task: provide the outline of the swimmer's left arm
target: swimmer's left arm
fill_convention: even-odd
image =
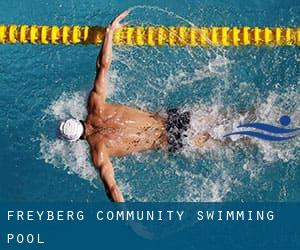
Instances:
[[[112,60],[112,48],[114,32],[118,29],[125,27],[128,23],[119,23],[130,13],[127,11],[125,11],[113,20],[109,26],[107,27],[104,41],[96,62],[96,76],[94,86],[94,91],[105,99],[106,98],[107,90],[107,77],[108,73]]]
[[[94,149],[92,153],[92,158],[95,166],[99,171],[100,177],[105,187],[107,194],[111,201],[116,202],[124,202],[124,199],[122,194],[116,182],[114,174],[114,170],[109,156],[106,148],[104,144],[103,143],[99,145],[97,145]]]

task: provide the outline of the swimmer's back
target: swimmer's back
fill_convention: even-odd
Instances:
[[[101,108],[91,109],[86,121],[90,124],[97,130],[97,128],[101,129],[101,139],[100,137],[100,133],[95,133],[92,137],[98,137],[88,140],[91,143],[97,143],[103,140],[111,156],[119,156],[161,147],[166,145],[165,124],[163,119],[151,113],[123,105],[117,104],[103,103]]]

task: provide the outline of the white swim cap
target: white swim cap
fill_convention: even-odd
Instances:
[[[73,142],[78,140],[80,138],[84,131],[84,129],[83,125],[79,120],[71,118],[60,122],[59,127],[59,137],[65,140]]]

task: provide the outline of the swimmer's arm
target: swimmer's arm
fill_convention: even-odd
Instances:
[[[94,84],[94,89],[93,89],[97,94],[101,96],[105,99],[107,94],[107,77],[109,69],[111,64],[112,58],[112,45],[113,33],[107,28],[104,41],[96,62],[96,76]]]
[[[107,195],[111,201],[116,202],[124,202],[124,199],[122,194],[116,182],[114,175],[114,171],[108,154],[105,146],[102,143],[102,145],[95,149],[92,155],[94,164],[95,166],[98,170],[100,175],[100,177],[105,187]]]
[[[125,27],[128,23],[119,23],[128,15],[129,11],[125,11],[113,20],[109,26],[107,27],[104,41],[96,62],[96,76],[94,86],[94,91],[105,99],[107,94],[107,77],[112,60],[112,50],[113,38],[114,32],[118,29]]]

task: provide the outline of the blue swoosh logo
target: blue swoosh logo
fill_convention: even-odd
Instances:
[[[283,141],[295,138],[298,135],[282,136],[272,135],[264,133],[261,133],[264,132],[282,135],[286,134],[290,134],[295,132],[300,131],[300,128],[288,129],[289,128],[277,127],[269,124],[263,123],[249,123],[247,124],[243,124],[238,126],[237,128],[251,128],[261,130],[263,132],[248,131],[241,131],[229,133],[224,135],[224,137],[227,137],[233,135],[244,135],[270,141]],[[280,117],[279,121],[282,126],[287,126],[291,124],[291,118],[288,116],[284,115]]]
[[[251,123],[247,124],[244,124],[237,127],[238,128],[253,128],[262,130],[268,132],[278,134],[292,133],[293,132],[300,131],[300,128],[290,129],[276,127],[268,124],[262,123]]]
[[[252,131],[241,131],[239,132],[235,132],[227,134],[223,137],[227,137],[233,135],[245,135],[250,136],[261,139],[271,141],[282,141],[292,139],[296,137],[294,134],[294,136],[282,137],[274,136],[265,134]]]

